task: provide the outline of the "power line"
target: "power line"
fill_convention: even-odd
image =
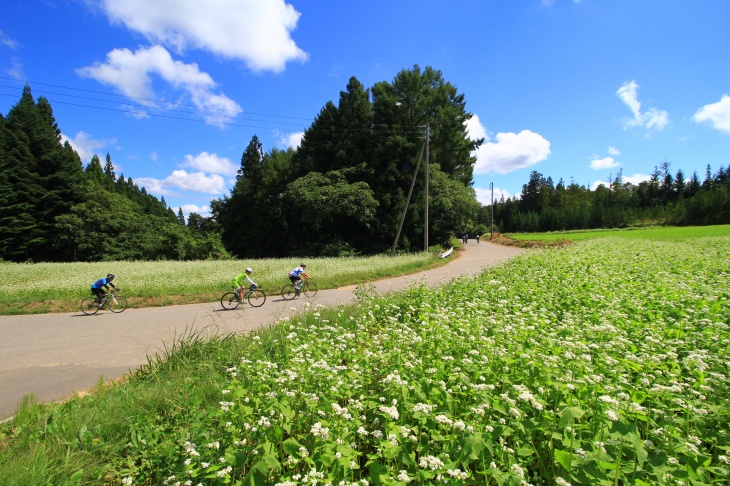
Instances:
[[[274,126],[264,126],[244,124],[221,120],[210,120],[210,118],[217,117],[230,119],[247,114],[276,118],[281,118],[295,120],[309,120],[308,118],[260,113],[220,109],[213,109],[206,111],[195,105],[135,97],[100,91],[25,80],[21,80],[0,75],[2,79],[57,88],[99,94],[119,98],[184,107],[196,108],[196,111],[191,111],[139,104],[129,106],[142,109],[137,111],[133,110],[90,105],[59,100],[49,100],[49,102],[70,106],[129,114],[148,117],[154,117],[235,127],[254,128],[287,132],[296,132],[301,130],[289,128],[283,128],[278,125],[295,125],[303,131],[308,128],[301,124],[276,120],[268,120],[248,119],[247,121],[261,123],[278,124]],[[328,133],[332,135],[337,135],[347,131],[366,132],[373,134],[422,134],[422,127],[412,130],[397,128],[379,127],[375,125],[342,125],[332,124],[339,131],[320,131],[320,133]],[[50,91],[39,90],[39,94],[48,94],[104,103],[120,103],[124,105],[123,101],[108,100]],[[204,118],[202,119],[160,114],[141,110],[152,110],[182,113]],[[13,86],[0,85],[0,88],[17,89]],[[12,94],[0,93],[0,96],[16,96]],[[220,114],[221,113],[230,113],[230,115]]]

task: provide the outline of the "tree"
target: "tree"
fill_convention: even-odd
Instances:
[[[184,215],[180,206],[178,211],[177,218],[177,219],[180,225],[185,226],[186,224]]]

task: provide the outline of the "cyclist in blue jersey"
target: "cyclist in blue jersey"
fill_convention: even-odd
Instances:
[[[296,268],[289,273],[289,278],[294,286],[296,295],[298,295],[301,288],[302,281],[302,277],[309,279],[311,278],[305,271],[307,265],[302,262],[299,267]]]
[[[96,295],[99,306],[101,309],[102,305],[103,298],[106,294],[104,287],[108,290],[110,286],[115,289],[118,288],[111,282],[115,279],[115,275],[110,273],[104,278],[99,279],[92,284],[91,289],[92,294]]]

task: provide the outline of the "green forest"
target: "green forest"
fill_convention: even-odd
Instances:
[[[648,180],[635,185],[624,181],[620,170],[611,180],[609,186],[599,185],[594,191],[574,183],[566,185],[561,178],[556,185],[552,179],[535,171],[531,173],[529,182],[523,185],[520,199],[515,198],[503,199],[493,204],[494,222],[500,232],[537,232],[626,227],[648,225],[698,226],[730,223],[730,168],[721,167],[714,174],[708,164],[702,181],[696,172],[687,178],[681,169],[672,175],[670,162],[664,161],[653,169]],[[478,220],[486,224],[492,221],[492,207],[483,207]]]
[[[466,110],[465,97],[435,69],[414,67],[400,71],[391,82],[381,81],[368,89],[353,76],[335,103],[327,101],[304,134],[298,149],[265,149],[255,134],[242,152],[236,183],[227,196],[211,201],[211,216],[185,215],[136,185],[131,178],[116,173],[110,153],[103,162],[96,155],[85,166],[69,143],[63,141],[49,101],[43,97],[34,99],[29,85],[6,116],[0,115],[0,260],[19,262],[62,261],[176,260],[377,254],[390,251],[397,239],[398,251],[422,251],[425,241],[431,246],[446,246],[454,236],[490,232],[528,232],[621,227],[649,224],[694,225],[730,223],[730,169],[707,170],[702,181],[696,173],[687,178],[681,169],[672,174],[669,161],[656,165],[649,180],[636,185],[624,181],[620,171],[609,183],[593,190],[572,182],[568,185],[534,171],[518,196],[481,206],[473,188],[474,152],[484,141],[469,139],[465,124],[473,115]]]

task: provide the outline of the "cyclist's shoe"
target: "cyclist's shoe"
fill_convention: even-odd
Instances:
[[[298,297],[300,295],[300,291],[299,288],[296,288],[295,291],[295,297]]]
[[[99,304],[98,307],[100,309],[104,308],[103,307],[103,304]]]

